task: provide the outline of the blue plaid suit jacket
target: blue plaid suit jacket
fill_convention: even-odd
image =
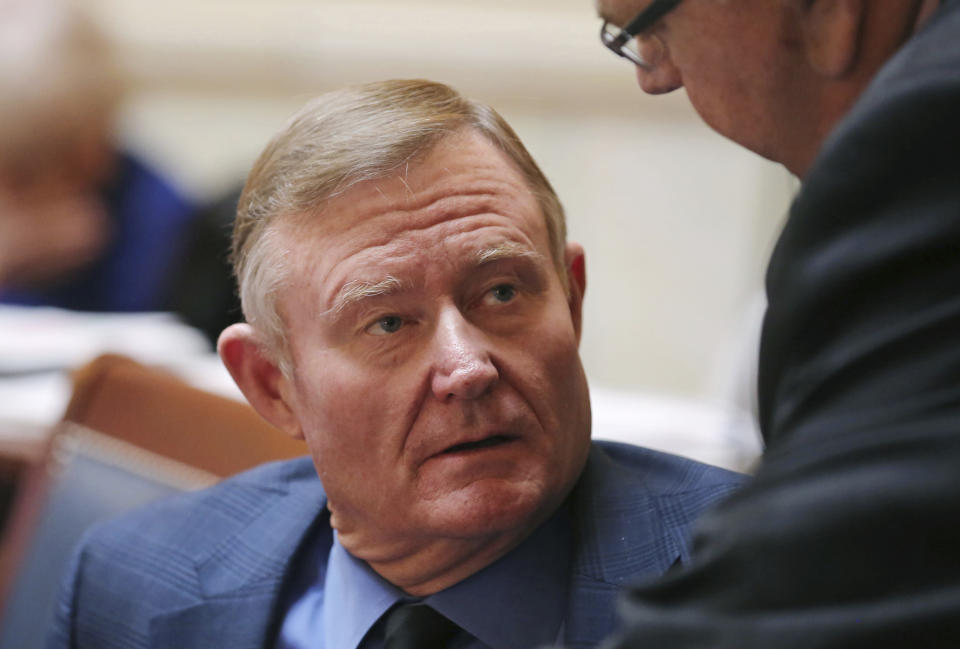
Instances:
[[[225,648],[250,649],[273,646],[280,616],[277,611],[286,573],[298,548],[317,526],[328,525],[323,491],[309,457],[265,465],[207,489],[163,501],[95,528],[85,536],[72,560],[48,644],[49,649]],[[736,488],[744,476],[682,458],[623,444],[595,441],[585,470],[572,495],[577,537],[563,639],[569,648],[592,647],[616,628],[615,596],[624,581],[656,577],[688,557],[688,527],[702,510]]]

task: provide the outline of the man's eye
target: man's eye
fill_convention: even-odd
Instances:
[[[404,324],[403,318],[395,315],[389,315],[381,318],[368,327],[367,332],[376,335],[384,335],[397,332]]]
[[[495,303],[508,303],[516,297],[517,290],[513,285],[507,284],[501,284],[493,287],[488,293],[488,301],[491,301]]]

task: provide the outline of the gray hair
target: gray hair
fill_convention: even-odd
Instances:
[[[469,128],[485,136],[508,156],[522,173],[544,216],[554,262],[566,285],[564,254],[566,231],[564,211],[554,190],[512,128],[491,107],[466,98],[444,84],[423,80],[391,80],[351,86],[321,95],[302,108],[268,144],[251,169],[238,204],[232,244],[232,258],[244,315],[265,342],[268,350],[286,374],[290,368],[282,318],[277,310],[276,295],[288,276],[287,251],[279,244],[276,225],[284,218],[313,216],[319,212],[323,205],[362,181],[388,177],[418,156],[423,155],[444,136]]]

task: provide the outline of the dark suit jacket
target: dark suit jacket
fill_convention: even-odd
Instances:
[[[675,649],[696,647],[837,649],[960,647],[960,0],[947,0],[923,29],[891,59],[823,147],[796,200],[769,267],[767,282],[769,305],[762,338],[759,379],[761,426],[769,446],[754,482],[701,521],[695,536],[692,566],[654,585],[631,591],[625,608],[632,630],[613,646]]]
[[[163,502],[99,527],[84,539],[73,561],[57,615],[57,623],[48,645],[51,649],[72,648],[242,649],[272,646],[281,616],[277,614],[286,572],[310,531],[329,525],[324,493],[309,458],[263,466],[207,490]],[[737,487],[743,476],[681,458],[623,444],[594,443],[586,468],[572,495],[576,535],[564,636],[570,647],[592,647],[615,628],[614,599],[620,585],[629,578],[658,576],[687,556],[688,527],[703,509]]]

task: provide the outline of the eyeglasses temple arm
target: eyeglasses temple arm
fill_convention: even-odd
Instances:
[[[676,6],[681,0],[655,0],[652,4],[632,21],[624,27],[620,37],[626,36],[624,42],[630,37],[635,36],[651,26],[662,17]]]

